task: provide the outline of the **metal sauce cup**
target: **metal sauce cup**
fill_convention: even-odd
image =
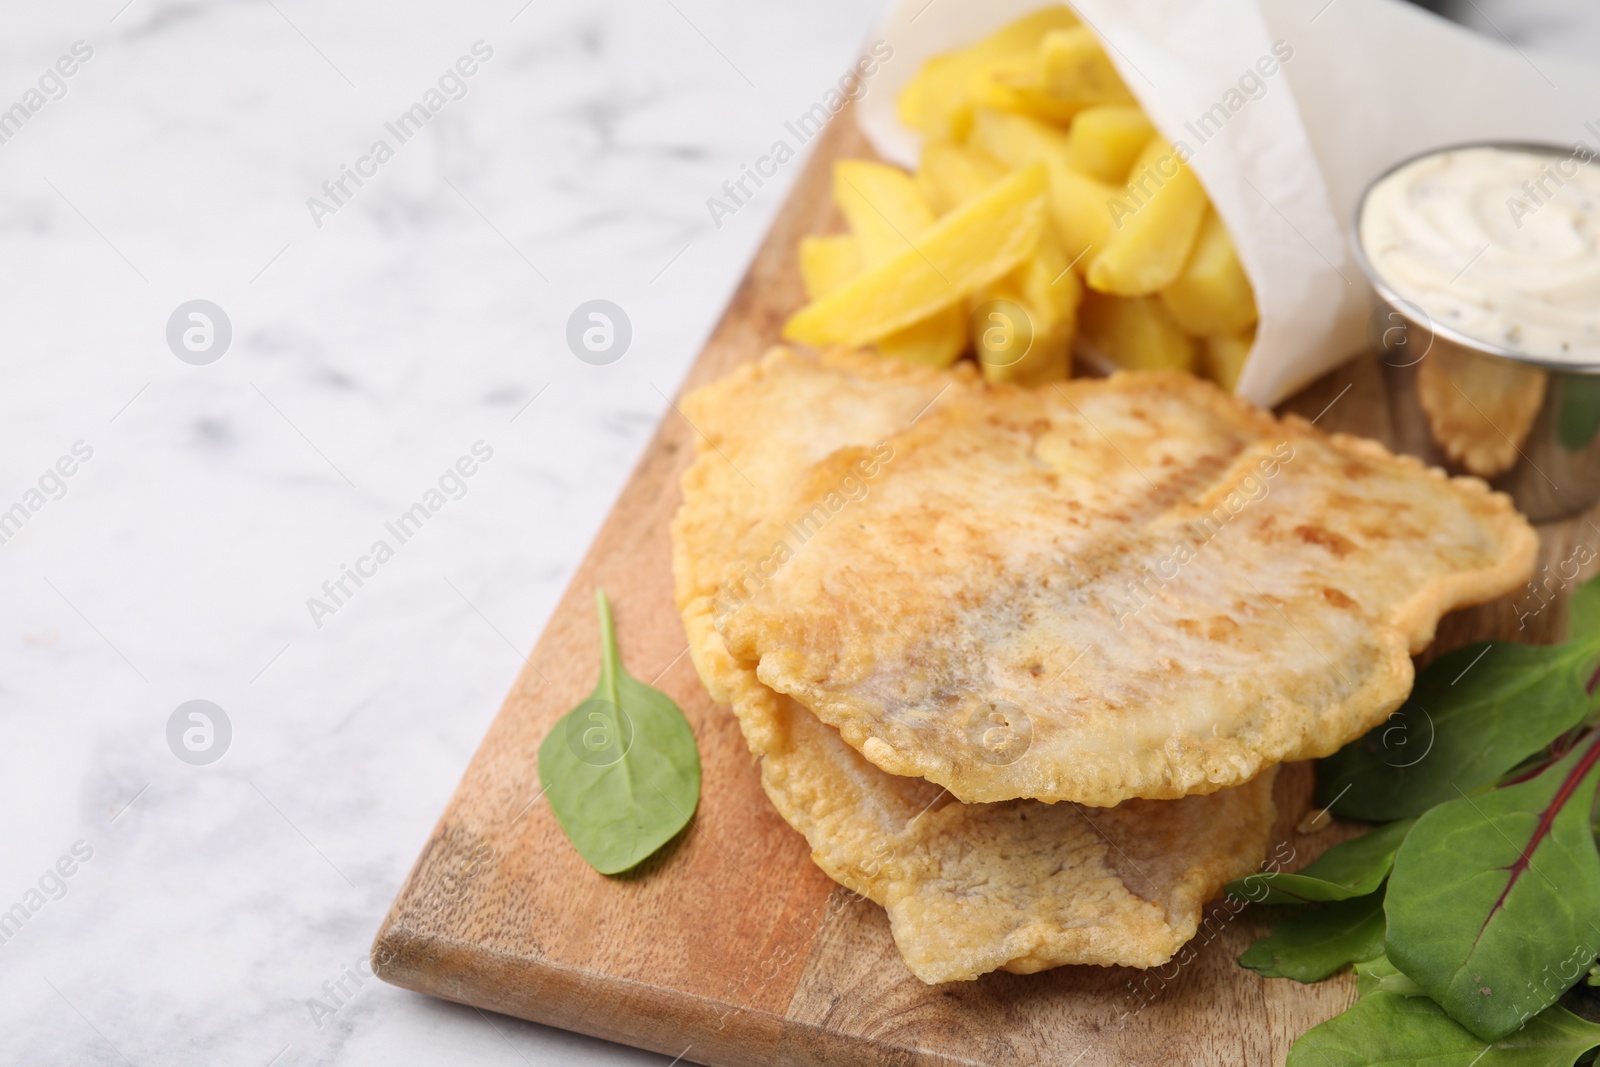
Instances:
[[[1400,162],[1372,180],[1357,204],[1353,242],[1357,260],[1382,302],[1372,318],[1372,341],[1383,357],[1394,402],[1399,447],[1454,472],[1478,475],[1509,495],[1532,522],[1548,521],[1579,513],[1600,499],[1600,365],[1542,359],[1475,337],[1433,320],[1421,307],[1390,287],[1375,269],[1362,244],[1361,217],[1372,189],[1393,173],[1421,159],[1472,148],[1492,148],[1566,159],[1576,154],[1571,146],[1509,142],[1481,142],[1431,150]]]

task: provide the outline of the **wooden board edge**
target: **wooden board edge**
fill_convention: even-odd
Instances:
[[[414,931],[401,924],[387,923],[372,947],[374,975],[391,985],[438,998],[662,1054],[709,1067],[745,1067],[752,1062],[791,1067],[838,1067],[845,1064],[899,1064],[910,1067],[986,1067],[976,1061],[858,1034],[830,1030],[823,1026],[679,991],[549,963],[535,964],[491,952],[472,942]],[[576,1014],[559,1010],[563,1004],[605,1004],[608,1011]],[[627,1026],[608,1022],[608,1016],[628,1020]],[[440,974],[456,976],[441,982]]]

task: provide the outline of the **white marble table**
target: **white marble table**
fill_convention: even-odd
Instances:
[[[765,151],[852,61],[876,9],[844,0],[749,4],[722,0],[391,2],[61,0],[0,11],[0,361],[0,885],[0,1065],[187,1065],[666,1063],[666,1059],[432,1000],[351,975],[489,721],[799,168],[792,162],[716,227],[705,201]],[[564,341],[569,312],[594,297],[620,304],[634,327],[628,353],[606,367],[581,363]],[[208,366],[180,362],[165,340],[168,316],[192,298],[214,301],[232,322],[231,346]],[[167,746],[168,716],[193,698],[220,705],[233,728],[225,756],[206,766],[186,765]],[[385,531],[479,441],[493,453],[405,544]],[[479,42],[493,55],[445,82],[438,112],[404,144],[387,128]],[[328,615],[306,607],[381,537],[396,550]],[[3,117],[78,40],[92,55],[46,85],[25,121]],[[306,205],[344,165],[371,173],[331,214]],[[381,137],[394,157],[359,163]],[[3,513],[18,503],[29,514],[20,533]]]
[[[304,0],[56,0],[0,12],[0,110],[0,194],[0,536],[0,1064],[315,1065],[650,1063],[666,1059],[416,996],[359,975],[372,935],[510,682],[798,170],[791,162],[716,226],[705,205],[837,79],[868,30],[875,4],[679,0],[312,4]],[[608,366],[580,362],[564,340],[570,312],[597,297],[622,306],[634,329],[628,353]],[[194,299],[213,301],[232,324],[228,350],[203,366],[180,360],[167,342],[168,317]],[[168,741],[169,718],[191,699],[221,707],[233,736],[191,737],[199,753]],[[441,485],[440,506],[403,542],[385,527]],[[404,139],[387,128],[416,103],[439,105]],[[493,454],[460,479],[446,475],[475,446]]]

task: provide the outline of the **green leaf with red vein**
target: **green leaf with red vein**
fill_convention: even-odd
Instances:
[[[1589,823],[1600,759],[1600,734],[1590,734],[1563,759],[1529,781],[1438,806],[1417,820],[1395,857],[1386,900],[1386,956],[1457,1021],[1486,1042],[1504,1037],[1559,998],[1600,951],[1600,859]]]
[[[1544,1067],[1568,1067],[1600,1043],[1600,1027],[1558,1007],[1545,1011],[1513,1036],[1486,1044],[1458,1025],[1428,999],[1375,991],[1339,1016],[1305,1033],[1288,1052],[1287,1067]]]
[[[1318,764],[1317,802],[1342,817],[1381,822],[1421,815],[1433,806],[1488,787],[1584,721],[1593,707],[1592,690],[1586,689],[1600,660],[1600,634],[1575,635],[1575,641],[1555,647],[1496,642],[1468,645],[1440,657],[1421,673],[1411,696],[1387,721]]]
[[[1574,591],[1569,602],[1568,641],[1578,641],[1600,639],[1600,578],[1594,578],[1580,586]],[[1591,683],[1590,690],[1597,687]]]

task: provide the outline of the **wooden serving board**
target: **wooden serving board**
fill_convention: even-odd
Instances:
[[[721,1067],[870,1064],[922,1067],[964,1064],[1072,1065],[1279,1064],[1299,1033],[1341,1011],[1355,996],[1350,977],[1311,986],[1256,978],[1233,961],[1266,926],[1259,914],[1213,906],[1190,962],[1147,971],[1069,966],[1029,977],[994,973],[977,981],[930,988],[911,976],[897,955],[883,910],[831,881],[810,860],[806,843],[772,810],[732,714],[712,704],[694,673],[673,601],[668,525],[679,503],[679,477],[692,458],[694,430],[670,411],[531,655],[381,928],[371,955],[379,977],[424,993]],[[610,879],[588,868],[569,845],[540,795],[535,753],[549,726],[592,691],[600,663],[592,590],[599,585],[613,598],[623,658],[631,671],[677,700],[695,730],[703,762],[703,794],[696,817],[683,834],[635,873]],[[847,109],[826,133],[686,382],[685,392],[720,377],[773,344],[787,315],[803,301],[795,248],[801,235],[840,228],[829,194],[832,161],[873,155]],[[1320,422],[1425,454],[1428,443],[1395,432],[1394,410],[1407,383],[1371,357],[1336,370],[1285,406]],[[1550,642],[1565,632],[1565,604],[1546,607],[1519,632],[1514,606],[1504,601],[1445,619],[1434,652],[1491,636]],[[1349,832],[1339,826],[1299,834],[1311,787],[1310,767],[1299,764],[1279,776],[1279,832],[1300,865]],[[1566,560],[1577,541],[1600,546],[1600,510],[1543,529],[1544,563]]]

